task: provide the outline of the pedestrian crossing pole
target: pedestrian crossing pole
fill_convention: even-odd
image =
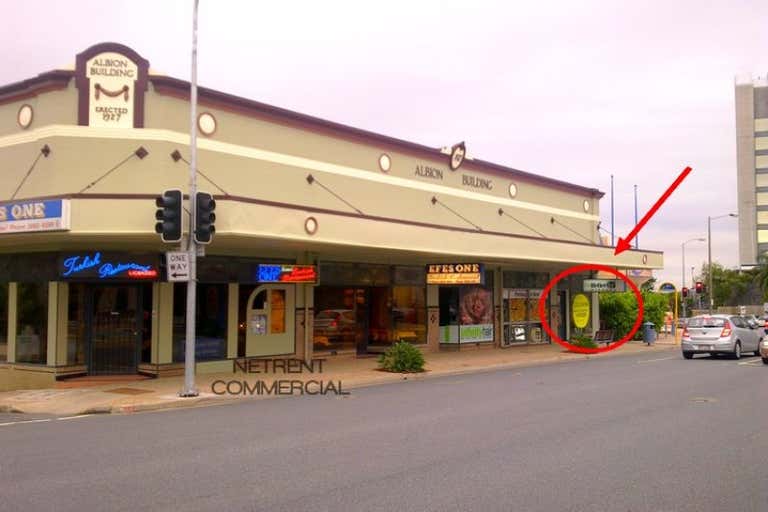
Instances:
[[[187,286],[186,328],[185,351],[185,370],[184,387],[179,394],[183,397],[195,397],[199,394],[195,384],[195,357],[196,321],[195,315],[196,305],[196,270],[197,244],[194,236],[197,188],[196,175],[197,153],[197,128],[196,124],[197,112],[197,40],[198,8],[199,0],[193,0],[193,20],[191,66],[190,89],[190,154],[189,177],[189,230],[187,247],[189,263],[189,279]]]

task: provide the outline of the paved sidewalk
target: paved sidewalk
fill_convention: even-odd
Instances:
[[[282,371],[266,373],[244,373],[240,371],[227,373],[198,375],[197,380],[200,396],[193,398],[181,398],[176,395],[182,386],[183,377],[174,377],[125,382],[115,382],[89,387],[0,392],[0,412],[44,413],[64,416],[101,413],[126,413],[183,407],[232,403],[236,400],[274,398],[274,394],[218,395],[211,392],[214,381],[240,381],[233,385],[233,390],[239,389],[244,380],[252,386],[259,380],[269,387],[275,380],[322,381],[326,384],[332,382],[344,392],[360,387],[406,380],[418,380],[440,376],[487,371],[509,367],[530,366],[566,361],[644,353],[655,354],[673,349],[673,343],[660,340],[654,347],[637,342],[628,343],[617,349],[606,353],[590,355],[567,352],[557,344],[513,347],[507,349],[466,347],[459,351],[447,351],[426,354],[426,372],[418,374],[398,374],[379,371],[376,357],[358,359],[352,356],[337,356],[324,359],[321,373],[286,373]],[[224,391],[226,384],[218,383],[215,390]],[[330,392],[326,399],[334,395]]]

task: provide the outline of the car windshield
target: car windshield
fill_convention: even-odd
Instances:
[[[710,317],[696,317],[691,319],[688,323],[688,327],[691,328],[719,327],[723,327],[726,320],[722,318]]]

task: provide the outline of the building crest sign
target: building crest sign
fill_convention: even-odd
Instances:
[[[105,43],[91,47],[77,56],[76,73],[76,84],[79,91],[78,124],[93,127],[140,128],[144,126],[144,97],[147,87],[148,62],[131,49],[115,43]]]

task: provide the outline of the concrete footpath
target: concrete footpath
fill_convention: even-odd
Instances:
[[[321,373],[317,362],[313,374],[306,367],[299,373],[270,368],[265,372],[263,363],[254,366],[249,374],[235,368],[227,373],[197,375],[196,381],[200,394],[193,398],[181,398],[177,396],[183,384],[183,377],[107,382],[87,382],[81,387],[10,391],[0,393],[0,412],[47,414],[66,416],[102,413],[124,413],[231,403],[237,400],[250,400],[276,397],[275,392],[267,393],[268,387],[276,391],[275,381],[282,381],[280,396],[300,394],[302,389],[315,392],[319,390],[318,381],[328,390],[326,397],[338,396],[335,391],[348,392],[356,388],[406,380],[419,380],[442,376],[570,361],[644,353],[652,355],[677,349],[670,337],[668,342],[661,340],[651,347],[634,341],[606,353],[588,355],[569,352],[556,344],[521,346],[502,349],[487,347],[466,347],[459,351],[447,351],[426,354],[426,371],[418,374],[389,373],[377,370],[377,357],[357,358],[353,356],[334,356],[323,359]],[[243,383],[263,391],[248,393]],[[311,380],[317,382],[304,388],[294,387]],[[226,392],[227,384],[234,381],[229,387],[232,394]],[[64,381],[60,386],[77,384]],[[292,380],[294,389],[288,389]]]

